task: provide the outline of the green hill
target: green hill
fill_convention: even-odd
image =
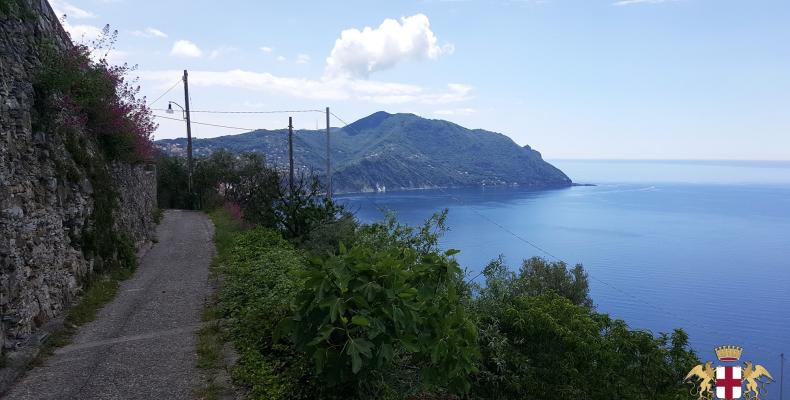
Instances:
[[[571,180],[561,171],[543,160],[540,153],[527,146],[521,147],[505,135],[480,129],[471,130],[447,121],[425,119],[412,114],[393,114],[378,112],[342,128],[331,128],[333,187],[336,192],[368,191],[383,188],[390,190],[462,186],[515,186],[533,188],[553,188],[571,186]],[[219,149],[226,149],[232,152],[262,152],[270,162],[282,167],[287,166],[287,130],[258,130],[247,133],[193,141],[194,154],[206,155]],[[297,130],[294,135],[294,159],[298,168],[324,175],[326,162],[325,130]],[[186,138],[158,140],[155,144],[168,154],[183,155],[186,147]]]

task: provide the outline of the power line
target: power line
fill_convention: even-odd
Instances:
[[[168,93],[180,83],[183,81],[180,79],[174,83],[173,86],[172,86],[163,93],[152,102],[149,105],[149,107],[152,106]]]
[[[190,110],[190,114],[195,113],[210,113],[233,114],[267,114],[282,113],[305,112],[318,112],[325,113],[325,111],[317,110],[306,110],[284,111],[257,111],[253,112],[233,111],[196,111]],[[247,128],[223,125],[201,122],[197,122],[193,120],[191,123],[194,124],[240,130],[249,131],[255,131],[263,128]],[[182,121],[182,119],[154,114],[154,118],[159,118],[177,121]],[[152,110],[161,111],[168,111],[168,109],[152,108]]]
[[[215,127],[239,130],[250,132],[248,131],[255,131],[260,129],[258,128],[247,128],[215,124],[201,122],[191,121],[192,124],[195,124]],[[156,118],[159,118],[171,120],[184,122],[183,119],[176,118],[158,115],[152,115]]]
[[[318,110],[283,110],[261,111],[236,111],[214,110],[190,110],[190,113],[202,113],[225,114],[269,114],[292,113],[307,113],[314,112],[323,113],[326,111]],[[167,111],[167,109],[155,108],[152,110],[163,111]]]
[[[337,115],[330,111],[330,114],[340,121],[341,123],[345,124],[345,127],[343,128],[347,128],[351,125],[345,121]]]

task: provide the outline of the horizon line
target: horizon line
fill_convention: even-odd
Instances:
[[[609,161],[632,162],[643,162],[647,161],[660,162],[778,162],[785,163],[790,162],[790,159],[734,159],[712,158],[579,158],[575,157],[571,158],[567,158],[545,157],[545,161]]]

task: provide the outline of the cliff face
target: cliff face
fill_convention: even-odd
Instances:
[[[113,232],[131,242],[138,248],[152,239],[154,227],[153,214],[156,196],[155,172],[151,166],[118,163],[97,166],[109,178],[107,187],[95,187],[89,177],[97,173],[81,167],[62,137],[55,132],[34,131],[32,123],[34,95],[32,80],[40,63],[38,49],[42,40],[64,49],[71,45],[56,17],[45,0],[0,0],[0,116],[0,353],[24,343],[36,327],[61,313],[79,294],[86,277],[107,261],[85,249],[88,234],[96,231],[96,193],[113,193],[115,206],[109,214]],[[81,154],[98,154],[97,146],[84,133],[76,132]]]

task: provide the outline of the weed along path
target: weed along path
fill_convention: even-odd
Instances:
[[[11,399],[194,399],[193,389],[201,382],[196,367],[195,332],[199,329],[204,301],[209,292],[208,268],[215,249],[212,241],[213,225],[205,214],[185,211],[167,211],[157,230],[158,241],[141,260],[135,274],[121,284],[117,297],[101,310],[94,321],[81,326],[70,344],[55,351],[42,365],[31,370],[4,397]]]

